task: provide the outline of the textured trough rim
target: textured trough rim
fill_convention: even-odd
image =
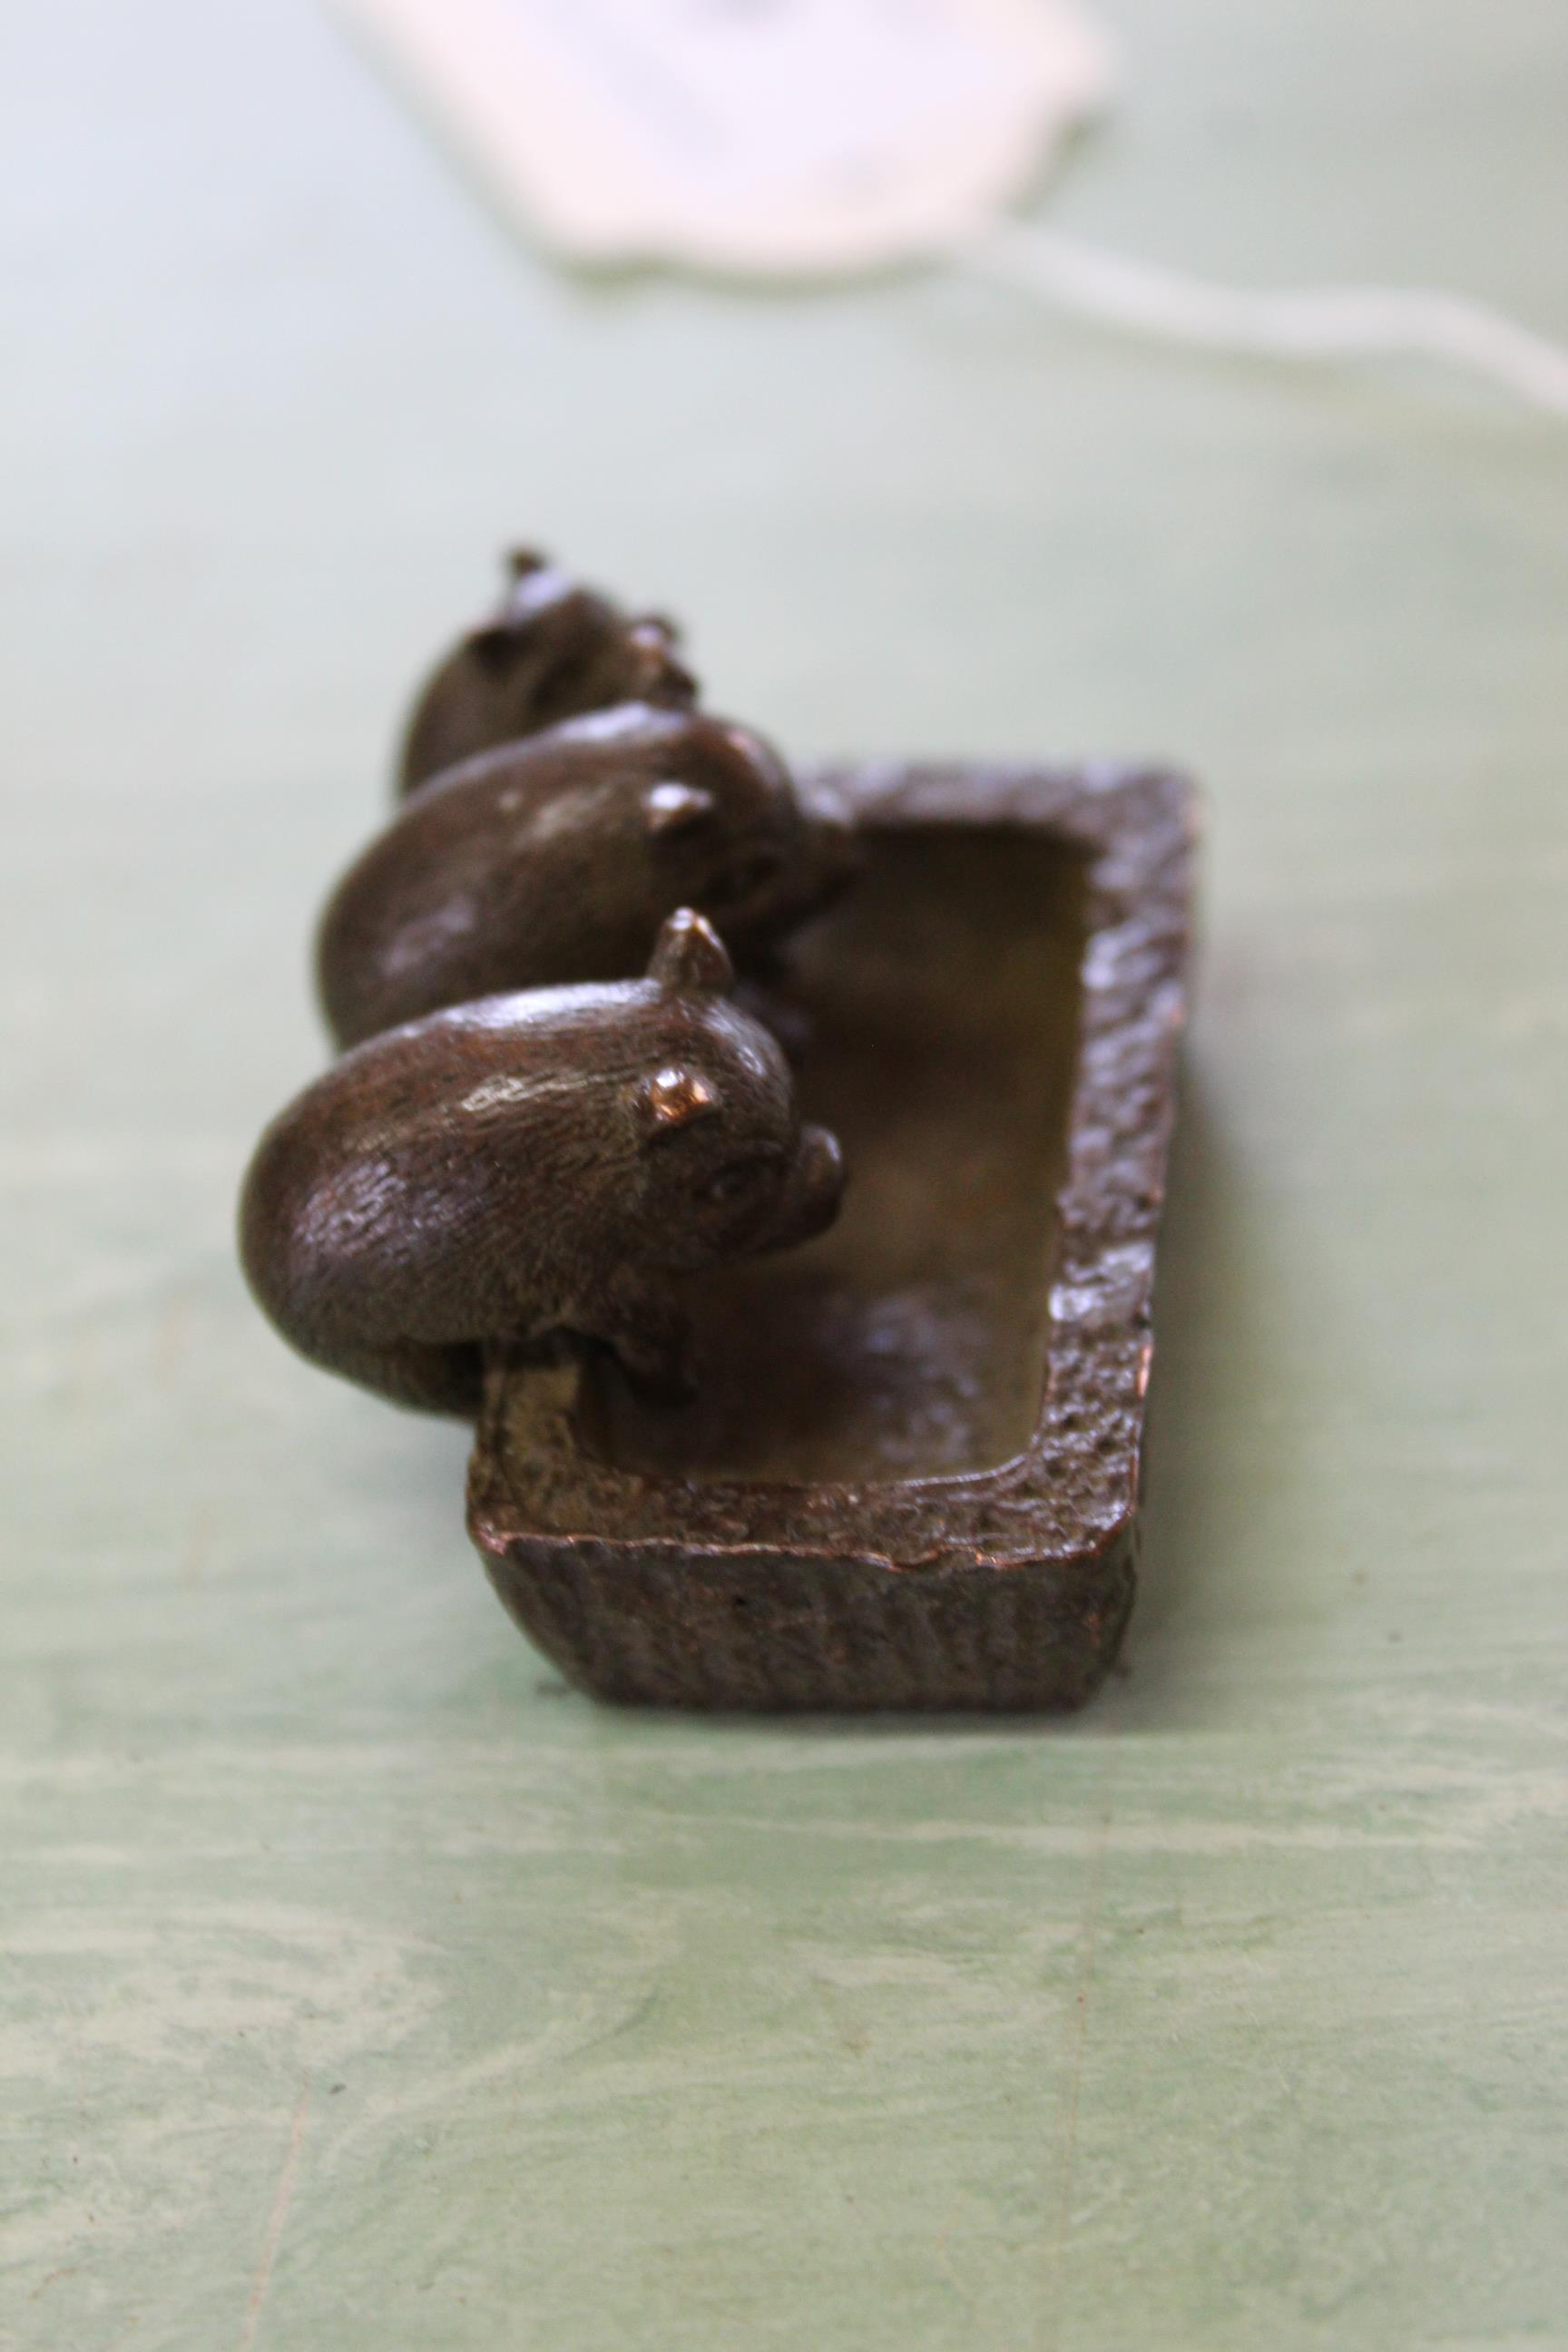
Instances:
[[[1155,1255],[1185,1003],[1196,801],[1190,784],[1167,770],[885,762],[828,769],[868,833],[980,828],[1051,835],[1088,861],[1081,1013],[1050,1299],[1046,1392],[1031,1442],[1011,1459],[978,1471],[858,1485],[686,1485],[614,1468],[580,1450],[574,1431],[575,1370],[519,1373],[501,1353],[491,1365],[469,1478],[469,1531],[507,1607],[572,1676],[605,1696],[668,1697],[675,1704],[1076,1705],[1110,1664],[1131,1601]],[[851,1613],[880,1585],[929,1611],[940,1586],[969,1611],[996,1603],[1010,1616],[1027,1589],[1057,1626],[1098,1620],[1097,1669],[1078,1696],[1053,1696],[1036,1675],[1012,1702],[966,1675],[963,1695],[947,1694],[935,1655],[904,1698],[857,1700],[836,1688],[814,1700],[798,1673],[799,1696],[732,1694],[737,1658],[710,1675],[686,1662],[622,1689],[613,1656],[588,1661],[613,1629],[582,1622],[564,1589],[574,1577],[597,1588],[595,1615],[620,1616],[626,1635],[648,1607],[668,1604],[679,1580],[714,1570],[775,1601],[826,1569]],[[753,1675],[766,1630],[760,1621],[746,1635]]]

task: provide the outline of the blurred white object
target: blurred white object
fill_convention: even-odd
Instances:
[[[819,277],[908,259],[947,257],[1058,308],[1137,335],[1284,361],[1328,362],[1412,355],[1480,375],[1549,413],[1568,417],[1568,352],[1487,308],[1439,290],[1339,288],[1251,292],[1222,287],[1004,219],[1069,127],[1102,108],[1115,82],[1108,41],[1074,0],[328,0],[329,5],[368,35],[483,172],[504,204],[570,260],[607,264],[663,260],[739,275]]]
[[[744,273],[826,273],[941,253],[966,241],[1032,184],[1061,133],[1104,102],[1113,79],[1108,43],[1071,0],[331,0],[331,5],[382,46],[473,158],[503,200],[566,256],[607,263],[658,258]]]
[[[1449,292],[1422,289],[1334,287],[1258,292],[1224,287],[1037,229],[1003,226],[965,256],[971,269],[1120,331],[1182,344],[1285,362],[1347,362],[1370,358],[1415,358],[1476,374],[1551,415],[1568,418],[1568,350],[1483,305]]]

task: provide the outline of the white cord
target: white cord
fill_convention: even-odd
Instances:
[[[1446,293],[1413,289],[1332,288],[1279,294],[1239,291],[1099,249],[1050,232],[1020,226],[1002,231],[964,249],[962,265],[984,276],[1043,297],[1058,306],[1114,327],[1184,343],[1294,361],[1323,362],[1387,356],[1416,356],[1479,374],[1543,411],[1568,420],[1568,350],[1476,302]]]

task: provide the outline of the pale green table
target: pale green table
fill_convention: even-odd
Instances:
[[[584,291],[522,257],[305,0],[23,0],[5,22],[5,680],[8,1572],[4,1672],[4,2341],[33,2352],[1318,2352],[1568,2346],[1563,2011],[1564,1276],[1568,434],[1467,389],[1152,356],[950,278],[796,301],[644,282]],[[247,1307],[229,1255],[230,1194],[252,1130],[320,1057],[301,958],[312,903],[379,808],[393,713],[415,666],[488,587],[492,549],[519,532],[689,615],[717,696],[804,749],[1169,751],[1200,770],[1212,795],[1205,982],[1164,1265],[1149,1574],[1123,1679],[1073,1726],[722,1725],[607,1717],[565,1692],[503,1622],[459,1530],[460,1434],[396,1417],[293,1363]],[[1055,216],[1086,235],[1240,281],[1337,277],[1454,283],[1568,332],[1568,20],[1557,0],[1115,0],[1131,71],[1125,109],[1066,180]]]

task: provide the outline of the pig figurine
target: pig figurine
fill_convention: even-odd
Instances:
[[[582,585],[534,551],[517,550],[509,558],[510,580],[498,613],[463,637],[430,676],[416,699],[405,736],[398,781],[400,797],[415,790],[429,776],[473,754],[589,711],[630,699],[683,709],[697,697],[697,682],[676,656],[677,629],[661,616],[629,615],[606,597]]]
[[[561,1332],[612,1349],[631,1381],[651,1397],[673,1402],[691,1392],[689,1328],[672,1288],[677,1277],[810,1238],[833,1222],[844,1181],[838,1145],[826,1130],[799,1124],[790,1071],[770,1033],[726,1001],[733,975],[725,947],[700,915],[681,908],[664,925],[644,979],[481,998],[381,1034],[344,1056],[287,1108],[262,1137],[245,1181],[240,1212],[241,1258],[258,1302],[287,1339],[310,1360],[406,1405],[471,1415],[478,1406],[487,1344],[542,1342]]]
[[[350,867],[326,908],[318,939],[318,982],[329,1027],[344,1046],[434,1010],[500,992],[641,973],[660,924],[674,908],[690,906],[710,917],[752,974],[766,973],[775,941],[838,892],[854,867],[852,832],[845,804],[826,787],[803,793],[773,751],[750,731],[702,713],[631,702],[482,752],[429,781]]]

